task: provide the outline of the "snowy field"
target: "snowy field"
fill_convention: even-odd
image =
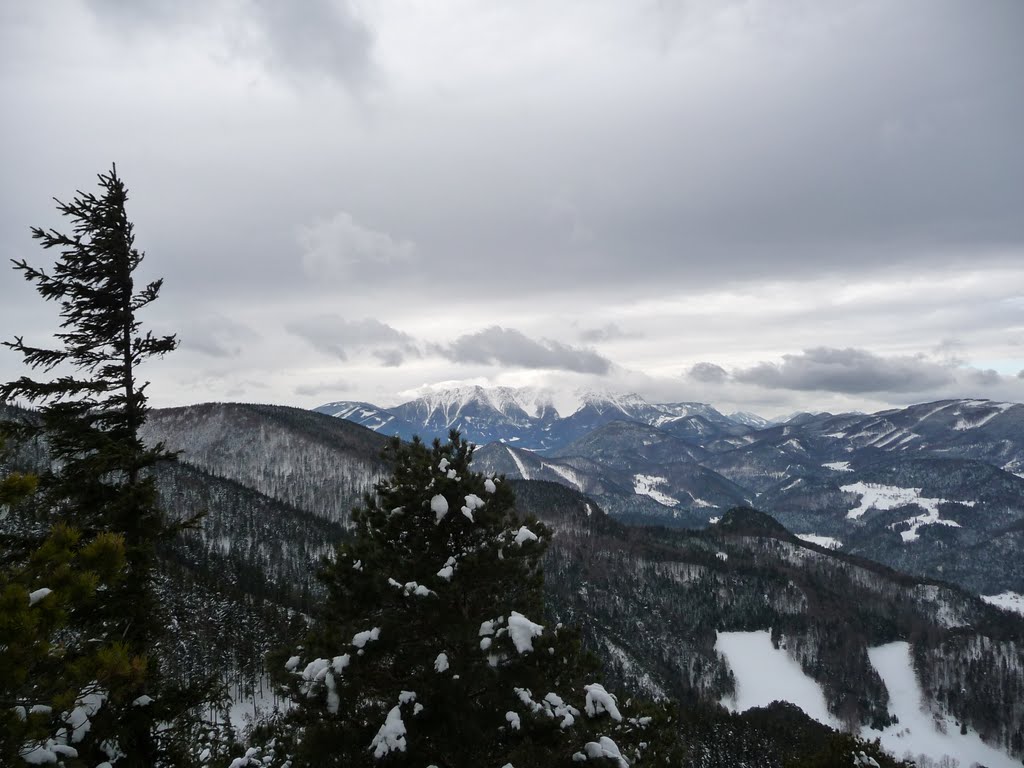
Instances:
[[[231,697],[231,701],[228,712],[228,717],[231,724],[238,733],[243,733],[252,725],[255,720],[270,714],[276,709],[286,710],[290,708],[290,702],[274,695],[272,685],[268,677],[264,677],[256,687],[254,691],[246,693],[236,690]]]
[[[987,596],[983,595],[980,596],[982,600],[1003,610],[1013,612],[1024,615],[1024,595],[1008,591],[1000,594]]]
[[[680,503],[677,500],[657,489],[657,486],[662,486],[667,485],[668,481],[665,477],[638,474],[634,476],[634,492],[638,495],[646,495],[665,506],[674,507]]]
[[[890,713],[895,714],[900,722],[880,732],[864,727],[859,735],[868,740],[881,739],[882,746],[897,757],[925,755],[938,763],[945,755],[957,760],[961,768],[979,764],[991,768],[1021,768],[1021,762],[1001,751],[982,742],[973,729],[961,736],[959,725],[951,717],[936,717],[922,709],[923,696],[912,668],[909,643],[896,642],[868,650],[870,661],[886,685],[890,698]],[[740,712],[781,700],[792,703],[816,720],[834,728],[840,727],[835,718],[830,714],[820,685],[804,673],[797,662],[784,651],[773,647],[768,630],[752,632],[718,632],[715,649],[724,655],[736,679],[736,694],[721,701],[730,710]]]
[[[951,717],[937,717],[922,709],[922,692],[912,668],[909,643],[896,642],[869,649],[869,659],[887,687],[890,697],[889,711],[898,717],[899,722],[881,732],[864,728],[861,735],[868,739],[881,738],[882,746],[899,758],[908,753],[914,756],[924,753],[936,762],[946,755],[959,761],[961,768],[968,768],[976,763],[991,768],[1021,768],[1021,762],[1012,758],[1007,754],[982,742],[975,731],[969,729],[967,735],[961,735],[959,726]]]
[[[829,549],[840,549],[843,545],[840,540],[832,537],[814,534],[796,534],[798,539]]]
[[[918,539],[918,529],[923,526],[937,524],[953,527],[960,527],[958,522],[941,518],[938,508],[940,504],[951,502],[944,499],[921,497],[921,488],[904,488],[871,483],[858,482],[840,487],[843,492],[855,493],[861,496],[859,504],[847,512],[847,519],[858,519],[870,509],[889,510],[913,504],[925,510],[923,514],[912,517],[904,521],[911,526],[909,530],[900,532],[904,542],[911,542]],[[972,507],[976,504],[972,501],[958,501],[954,503]]]
[[[804,673],[799,664],[783,650],[773,648],[769,630],[752,632],[717,632],[715,650],[723,654],[736,679],[736,691],[733,697],[726,698],[721,703],[732,711],[742,712],[750,708],[765,706],[777,700],[787,701],[799,707],[813,719],[836,729],[840,725],[829,712],[823,692],[819,684]]]

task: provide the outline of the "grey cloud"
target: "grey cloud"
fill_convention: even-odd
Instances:
[[[384,367],[398,367],[405,361],[405,353],[398,349],[392,348],[390,349],[380,349],[373,352],[374,356],[378,358]]]
[[[706,383],[721,383],[726,381],[728,377],[726,370],[717,364],[706,362],[698,362],[690,368],[686,375],[695,380]]]
[[[781,363],[760,363],[752,367],[734,372],[732,377],[737,381],[767,388],[832,392],[848,394],[921,392],[950,384],[954,379],[950,368],[916,357],[883,357],[861,349],[841,349],[818,347],[796,354],[784,355]]]
[[[614,323],[609,323],[599,328],[583,329],[579,332],[579,337],[583,342],[592,343],[622,339],[637,338],[639,334],[626,332]]]
[[[288,332],[305,340],[321,352],[347,360],[350,354],[368,348],[388,366],[401,365],[407,355],[419,355],[415,340],[412,336],[374,318],[365,318],[361,320],[348,320],[336,315],[325,315],[287,323],[285,328]]]
[[[401,265],[413,260],[416,250],[415,245],[411,241],[397,239],[386,233],[377,231],[358,223],[349,212],[341,211],[329,219],[320,220],[299,229],[298,240],[303,250],[302,259],[303,268],[307,275],[316,279],[350,279],[358,272],[363,280],[376,274],[378,270]]]
[[[88,4],[100,20],[113,23],[128,31],[143,28],[156,33],[202,27],[222,30],[233,53],[261,61],[271,73],[286,75],[295,82],[308,75],[322,75],[359,88],[370,79],[373,72],[372,52],[375,36],[349,0],[305,0],[301,3],[270,0],[244,0],[237,2],[210,0],[88,0]]]
[[[178,334],[182,349],[195,351],[212,357],[229,358],[240,356],[246,347],[260,340],[261,336],[248,326],[237,322],[217,313],[186,322]]]
[[[304,384],[296,386],[293,391],[297,396],[314,396],[326,393],[351,391],[352,387],[351,383],[346,380],[335,380],[335,381]]]
[[[974,370],[970,371],[970,378],[974,384],[985,387],[990,387],[998,385],[1002,382],[1002,377],[998,372],[993,369],[985,369],[981,370]]]
[[[258,12],[266,45],[266,56],[271,67],[279,67],[301,73],[321,73],[359,85],[365,82],[370,74],[373,35],[364,21],[358,17],[351,2],[347,0],[306,0],[300,3],[275,0],[252,0],[253,6]]]
[[[586,373],[605,374],[611,370],[611,362],[593,350],[569,346],[553,340],[533,340],[517,330],[493,326],[478,332],[461,336],[448,346],[438,346],[434,348],[441,355],[455,362],[511,366],[534,369],[555,369]]]

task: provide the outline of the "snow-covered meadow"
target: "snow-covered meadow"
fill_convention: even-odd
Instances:
[[[869,649],[869,660],[886,685],[890,698],[889,710],[899,721],[881,732],[863,726],[859,735],[868,740],[880,739],[883,747],[897,757],[925,755],[936,763],[946,756],[959,761],[962,768],[978,764],[991,768],[1020,768],[1021,763],[1004,752],[984,743],[972,728],[961,734],[960,724],[948,715],[933,713],[923,708],[924,696],[913,669],[909,643],[895,642]],[[815,720],[834,728],[840,727],[836,718],[830,713],[820,684],[805,674],[797,661],[784,650],[773,647],[769,629],[751,632],[719,632],[714,648],[724,655],[736,679],[736,693],[721,702],[731,710],[741,712],[754,707],[762,707],[779,700],[794,704]]]

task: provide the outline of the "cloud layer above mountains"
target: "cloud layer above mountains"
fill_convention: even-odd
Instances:
[[[4,180],[0,183],[0,257],[47,261],[28,236],[29,225],[61,226],[50,197],[68,198],[114,160],[128,185],[146,277],[165,276],[164,294],[143,321],[182,335],[183,348],[146,372],[157,404],[236,398],[313,405],[337,395],[385,403],[420,385],[455,380],[633,389],[657,399],[697,399],[748,410],[871,408],[948,395],[1024,400],[1024,143],[1024,100],[1019,98],[1024,61],[1024,6],[1014,0],[920,0],[805,3],[801,0],[466,3],[233,0],[59,0],[0,7],[0,96],[5,102]],[[0,281],[0,325],[43,342],[57,327],[54,314],[13,274]],[[0,380],[21,375],[17,359],[0,354]]]

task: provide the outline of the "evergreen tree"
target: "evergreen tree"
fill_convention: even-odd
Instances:
[[[294,765],[383,765],[452,768],[464,766],[567,766],[582,761],[615,766],[661,764],[673,753],[675,740],[665,707],[619,702],[598,683],[595,658],[581,651],[576,631],[545,622],[540,561],[552,533],[541,522],[517,519],[514,495],[502,478],[487,478],[470,470],[473,448],[453,431],[449,444],[391,441],[387,453],[394,471],[353,515],[355,531],[323,573],[329,592],[321,621],[298,652],[271,658],[271,667],[299,702],[290,719],[295,733]]]
[[[0,401],[23,401],[38,407],[38,416],[12,427],[19,437],[42,433],[50,452],[51,468],[39,475],[39,494],[42,507],[74,537],[81,537],[89,548],[112,534],[123,546],[124,572],[89,608],[71,615],[71,634],[120,656],[136,671],[113,686],[96,681],[100,699],[92,727],[77,749],[92,765],[122,753],[118,766],[152,766],[158,764],[157,722],[173,722],[181,704],[168,690],[159,695],[160,682],[156,649],[160,625],[152,592],[156,541],[173,532],[158,508],[151,470],[158,461],[174,457],[161,446],[147,449],[138,436],[146,417],[146,384],[139,384],[136,370],[143,361],[175,349],[176,337],[141,332],[137,313],[158,298],[160,279],[136,290],[133,275],[144,255],[136,249],[133,227],[126,214],[127,190],[114,169],[99,176],[100,195],[78,192],[72,203],[57,202],[60,213],[71,220],[70,234],[33,227],[31,235],[47,248],[61,251],[50,273],[17,259],[13,264],[44,298],[59,303],[61,322],[56,348],[34,347],[19,337],[4,344],[20,354],[28,368],[50,374],[42,380],[25,376],[0,387]]]

